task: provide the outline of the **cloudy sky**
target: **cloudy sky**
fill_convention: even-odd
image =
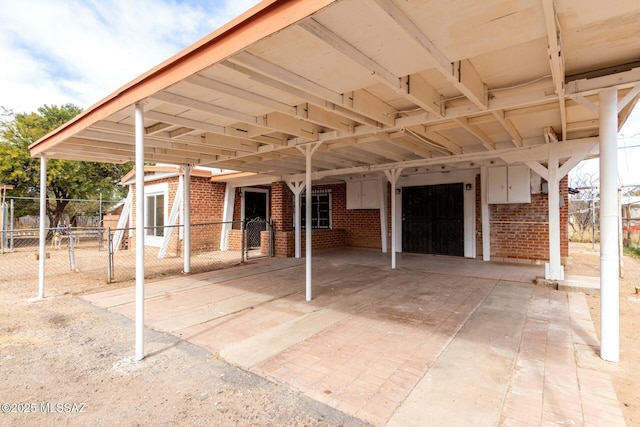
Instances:
[[[83,108],[89,107],[117,89],[201,38],[256,4],[257,0],[1,0],[2,22],[0,26],[0,106],[16,113],[31,112],[43,105],[71,103]],[[640,184],[640,174],[637,170],[640,163],[640,106],[635,111],[621,132],[619,139],[619,180],[621,185]],[[584,162],[572,171],[572,176],[583,174],[597,175],[597,161]]]
[[[69,102],[87,108],[136,77],[193,43],[256,4],[259,0],[0,0],[2,19],[0,27],[0,106],[17,113],[30,112],[45,104],[63,104]]]

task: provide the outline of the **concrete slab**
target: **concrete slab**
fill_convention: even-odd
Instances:
[[[145,314],[147,326],[171,332],[220,356],[226,360],[374,425],[556,425],[625,425],[609,376],[597,362],[598,342],[584,294],[560,291],[531,284],[542,272],[542,266],[505,264],[451,257],[398,254],[398,269],[390,269],[390,255],[370,250],[345,250],[314,253],[313,268],[314,300],[304,301],[304,260],[278,259],[259,259],[241,267],[147,284]],[[85,297],[96,304],[127,316],[134,317],[133,289],[124,289]]]
[[[565,280],[559,281],[557,289],[566,292],[581,292],[587,295],[600,295],[600,277],[570,275],[566,275]]]
[[[517,354],[526,317],[527,307],[533,291],[533,285],[498,283],[447,348],[407,397],[403,404],[388,422],[387,426],[422,426],[428,418],[429,425],[466,426],[482,426],[497,425],[500,419],[502,404],[508,387],[513,365]]]

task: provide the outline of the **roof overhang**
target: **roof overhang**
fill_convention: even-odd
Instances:
[[[305,171],[305,158],[299,147],[322,141],[312,160],[315,179],[402,167],[426,167],[443,164],[452,169],[515,161],[540,147],[557,144],[592,144],[599,136],[599,91],[616,87],[619,101],[619,127],[624,123],[640,93],[640,68],[637,32],[640,10],[633,2],[572,1],[568,0],[480,1],[307,0],[303,1],[270,0],[264,2],[86,110],[83,114],[31,145],[31,156],[120,163],[134,160],[134,104],[144,105],[145,161],[210,167],[254,173],[266,180],[294,179]]]

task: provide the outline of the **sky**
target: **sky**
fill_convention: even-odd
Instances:
[[[259,0],[0,0],[0,106],[17,113],[29,113],[44,105],[57,105],[72,103],[82,108],[89,107],[127,83],[213,31],[256,4]]]
[[[15,113],[29,113],[44,105],[59,105],[71,103],[83,108],[89,107],[140,75],[211,32],[256,4],[257,0],[0,0],[1,21],[0,30],[0,106]],[[640,172],[636,169],[640,163],[640,106],[637,106],[619,135],[619,185],[626,186],[640,184]],[[598,159],[580,163],[570,174],[571,182],[585,175],[598,177]]]

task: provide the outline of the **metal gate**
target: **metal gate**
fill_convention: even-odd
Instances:
[[[247,258],[251,257],[252,258],[264,256],[274,256],[273,233],[273,229],[272,224],[268,221],[259,217],[247,221],[245,226],[246,234],[246,245],[245,249]],[[266,237],[267,241],[263,241]],[[268,231],[267,234],[263,232]]]

